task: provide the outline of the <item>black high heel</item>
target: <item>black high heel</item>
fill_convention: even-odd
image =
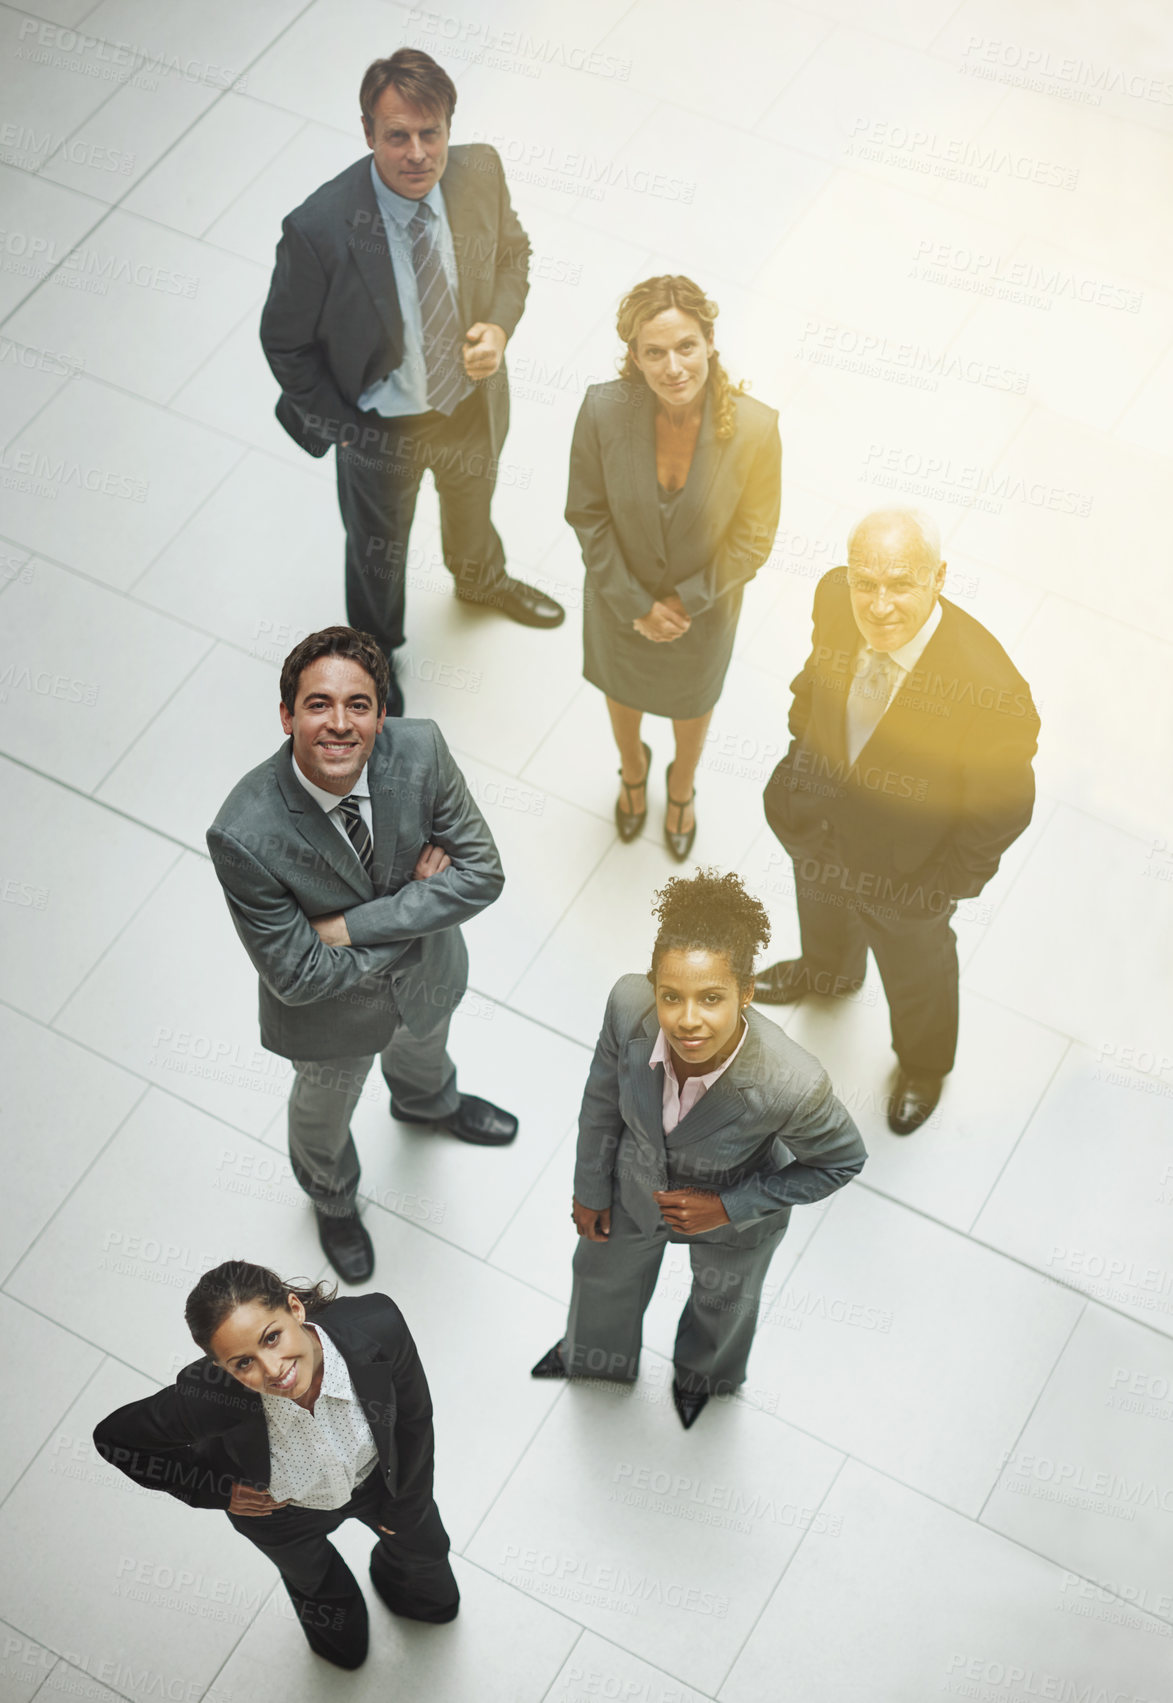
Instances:
[[[667,810],[675,809],[682,811],[694,803],[696,795],[695,785],[688,801],[677,801],[672,798],[670,788],[670,776],[673,765],[671,762],[666,771],[666,787],[668,799],[664,828],[664,837],[670,853],[677,862],[683,863],[689,858],[695,838],[697,826],[695,812],[693,826],[686,832],[671,832],[667,824]]]
[[[624,799],[616,801],[614,814],[620,840],[628,844],[644,830],[647,814],[646,787],[650,772],[651,751],[647,744],[640,742],[645,758],[645,772],[642,782],[628,783],[622,779],[622,768],[619,772]],[[645,789],[645,802],[643,811],[638,813],[621,807],[622,802],[630,803],[632,792],[641,788]]]

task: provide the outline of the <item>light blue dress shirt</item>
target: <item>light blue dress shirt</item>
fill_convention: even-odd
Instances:
[[[358,407],[390,418],[428,412],[427,378],[422,339],[417,281],[412,259],[412,243],[407,228],[420,202],[399,196],[384,183],[371,159],[371,176],[376,200],[382,215],[404,327],[404,357],[399,367],[366,389],[358,398]],[[455,302],[459,305],[458,282],[453,239],[439,182],[422,199],[432,209],[437,221],[436,236],[441,262]]]

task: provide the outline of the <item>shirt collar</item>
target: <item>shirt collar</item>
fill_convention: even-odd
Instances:
[[[683,1079],[676,1078],[681,1089],[690,1081],[698,1082],[708,1089],[733,1062],[743,1045],[748,1033],[748,1023],[742,1013],[742,1031],[736,1047],[724,1062],[710,1071],[699,1076],[693,1076]],[[662,1064],[667,1072],[669,1066],[670,1054],[669,1044],[665,1033],[661,1026],[649,1062],[650,1069]]]
[[[313,783],[301,770],[294,755],[292,758],[292,764],[295,777],[303,788],[319,805],[323,811],[329,814],[342,802],[342,797],[329,792]],[[367,764],[363,768],[347,796],[366,799],[370,797],[367,779]]]
[[[932,612],[914,636],[902,646],[887,653],[903,672],[908,673],[914,669],[938,626],[942,617],[942,606],[938,596]]]
[[[437,218],[441,217],[444,206],[439,183],[434,184],[424,197],[416,199],[402,197],[388,187],[379,174],[372,157],[370,170],[375,196],[381,211],[390,216],[404,229],[415,215],[421,200],[427,204]]]
[[[353,1386],[346,1363],[324,1328],[320,1325],[313,1327],[322,1346],[323,1358],[323,1373],[320,1394],[343,1400],[352,1400],[354,1395]]]

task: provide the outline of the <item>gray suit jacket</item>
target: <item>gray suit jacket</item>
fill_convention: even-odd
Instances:
[[[370,176],[370,153],[318,189],[286,217],[260,327],[262,347],[283,392],[277,418],[299,445],[316,454],[340,439],[351,442],[370,419],[358,409],[358,398],[370,385],[401,365],[404,353],[404,328],[385,231]],[[496,323],[511,337],[521,316],[528,288],[529,241],[512,207],[499,155],[487,144],[452,146],[441,184],[453,240],[458,278],[458,308],[464,329],[478,322]],[[508,385],[504,362],[495,376],[479,382],[487,392],[490,439],[497,455],[508,431]]]
[[[776,411],[746,394],[735,398],[735,432],[729,440],[718,441],[708,395],[693,459],[674,519],[672,553],[667,551],[657,496],[655,436],[656,398],[642,378],[635,382],[620,379],[588,388],[577,419],[572,444],[566,518],[578,534],[589,581],[624,628],[648,612],[653,596],[670,582],[690,617],[700,615],[726,593],[750,580],[770,553],[779,517],[781,449]]]
[[[230,793],[207,834],[208,847],[238,933],[260,977],[261,1038],[265,1048],[289,1058],[319,1060],[372,1054],[385,1046],[400,1018],[415,1035],[428,1034],[450,1011],[464,989],[467,959],[458,925],[494,901],[505,881],[495,843],[437,726],[429,720],[388,719],[376,740],[367,768],[373,819],[373,862],[370,874],[292,772],[292,740],[243,778]],[[325,947],[307,919],[345,911],[352,946]],[[453,863],[444,873],[413,881],[414,864],[426,843],[441,845]]]
[[[749,1032],[735,1060],[666,1138],[662,1126],[663,1066],[648,1066],[659,1028],[652,988],[645,975],[623,976],[612,990],[581,1105],[574,1194],[582,1204],[599,1210],[611,1205],[616,1192],[626,1212],[650,1235],[666,1228],[651,1191],[690,1186],[719,1192],[731,1223],[703,1234],[705,1241],[753,1245],[785,1229],[792,1204],[810,1204],[839,1189],[861,1170],[867,1156],[858,1132],[818,1061],[752,1007],[746,1013]],[[700,1237],[672,1235],[673,1240],[696,1241]]]

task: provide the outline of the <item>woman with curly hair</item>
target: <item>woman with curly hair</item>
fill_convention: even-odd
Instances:
[[[277,1566],[311,1650],[344,1669],[360,1666],[368,1650],[368,1616],[360,1587],[328,1537],[347,1517],[356,1517],[380,1535],[369,1562],[373,1586],[393,1613],[438,1624],[455,1618],[460,1598],[448,1558],[449,1542],[433,1498],[433,1426],[429,1389],[412,1337],[395,1302],[379,1292],[335,1300],[332,1289],[285,1282],[265,1266],[230,1260],[204,1274],[186,1299],[186,1325],[204,1357],[182,1369],[174,1384],[111,1413],[93,1432],[101,1456],[144,1489],[164,1491],[192,1508],[218,1509]]]
[[[572,1213],[579,1238],[566,1334],[531,1371],[538,1378],[587,1376],[631,1383],[637,1376],[644,1318],[667,1242],[688,1242],[694,1283],[675,1338],[673,1398],[681,1423],[689,1429],[711,1394],[731,1394],[744,1379],[765,1274],[794,1204],[811,1204],[845,1185],[867,1159],[859,1134],[818,1062],[752,1006],[755,956],[770,940],[767,913],[736,876],[703,869],[692,879],[674,878],[655,896],[658,929],[648,974],[622,976],[611,992],[581,1105]]]
[[[640,737],[644,713],[672,718],[676,752],[667,772],[666,844],[678,862],[687,859],[695,836],[694,775],[731,655],[745,586],[771,551],[779,515],[781,450],[776,413],[729,382],[713,342],[717,305],[687,276],[658,276],[636,285],[620,303],[616,330],[626,349],[619,380],[588,387],[574,431],[566,518],[578,534],[586,571],[584,602],[584,677],[605,693],[619,755],[622,790],[614,811],[621,840],[634,840],[645,824],[651,751]]]

